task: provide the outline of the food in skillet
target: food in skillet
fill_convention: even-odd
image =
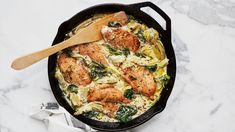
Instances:
[[[99,41],[71,47],[64,50],[58,53],[56,72],[55,77],[58,79],[60,86],[69,102],[76,112],[73,114],[77,115],[82,114],[87,117],[93,119],[106,122],[127,122],[137,117],[145,112],[159,100],[162,91],[170,78],[167,74],[167,68],[168,60],[158,33],[155,29],[147,27],[147,26],[132,16],[128,16],[123,12],[122,19],[116,19],[110,22],[102,28],[101,32],[103,39]],[[85,27],[94,21],[106,15],[104,14],[98,14],[79,25],[69,33],[67,35],[68,38],[75,34],[77,30]]]

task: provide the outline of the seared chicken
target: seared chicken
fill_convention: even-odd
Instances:
[[[128,18],[124,11],[122,11],[120,12],[115,14],[113,18],[112,17],[111,21],[115,21],[121,24],[122,25],[126,25],[126,24],[128,20]]]
[[[153,106],[155,102],[159,100],[162,90],[160,87],[164,87],[167,82],[170,78],[167,74],[167,68],[168,60],[162,43],[159,39],[159,32],[153,28],[149,28],[143,23],[139,23],[139,21],[132,16],[127,16],[123,10],[114,14],[98,14],[79,25],[67,34],[67,37],[71,37],[87,26],[95,22],[103,25],[95,31],[100,34],[96,37],[101,39],[95,42],[85,43],[73,46],[61,51],[57,56],[57,60],[55,76],[59,83],[60,87],[67,90],[63,91],[71,105],[75,111],[75,115],[83,114],[85,117],[104,122],[128,122],[142,115]],[[155,77],[159,74],[164,75],[161,79],[155,81]],[[107,21],[102,22],[98,20],[107,15]]]
[[[131,101],[129,100],[123,96],[123,93],[117,89],[112,86],[107,86],[109,87],[104,86],[106,87],[94,88],[89,90],[87,99],[89,103],[90,102],[94,101],[111,102],[119,102],[128,103]]]
[[[129,84],[133,87],[134,91],[139,92],[146,96],[148,96],[152,101],[154,98],[154,94],[156,90],[157,85],[156,84],[153,78],[153,76],[149,71],[142,67],[137,70],[134,70],[130,67],[123,70],[124,74],[124,77]]]
[[[119,49],[127,48],[132,51],[135,52],[139,49],[140,45],[140,43],[137,37],[131,33],[121,28],[122,27],[116,28],[111,28],[107,26],[105,26],[101,31],[104,39],[109,43],[110,43],[112,47]]]
[[[108,102],[103,102],[105,103],[102,103],[103,108],[104,108],[106,114],[107,112],[108,116],[113,117],[114,117],[114,113],[118,111],[119,107],[117,104]]]
[[[72,48],[73,50],[78,51],[81,55],[85,55],[89,56],[92,60],[98,63],[100,63],[104,65],[108,65],[107,61],[105,57],[104,53],[102,53],[101,49],[97,43],[95,42],[91,43],[89,43],[77,46]]]
[[[77,62],[77,60],[75,58],[69,57],[64,53],[62,54],[60,54],[60,55],[57,61],[58,61],[58,65],[60,69],[64,76],[65,80],[69,83],[71,83],[79,85],[86,85],[90,83],[91,83],[92,80],[91,79],[88,72],[84,67],[82,63],[83,62]]]

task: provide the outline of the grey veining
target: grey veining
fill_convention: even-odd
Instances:
[[[215,24],[221,26],[229,26],[234,28],[235,26],[235,3],[231,1],[227,0],[217,0],[219,1],[213,0],[207,0],[203,1],[193,0],[177,0],[172,3],[172,7],[178,11],[179,12],[185,14],[187,14],[187,16],[203,24]]]

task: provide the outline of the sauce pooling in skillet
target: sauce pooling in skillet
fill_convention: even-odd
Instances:
[[[56,72],[55,76],[59,82],[61,88],[66,96],[68,101],[75,110],[75,115],[82,114],[88,118],[106,122],[127,122],[137,117],[145,112],[159,100],[162,90],[166,85],[170,77],[167,74],[167,68],[168,60],[162,43],[160,39],[159,34],[155,29],[147,26],[132,16],[129,16],[122,12],[122,19],[114,19],[102,28],[101,32],[103,39],[99,41],[71,47],[64,50],[58,53]],[[66,35],[66,38],[73,36],[78,30],[85,27],[94,21],[106,15],[107,14],[98,14],[93,17],[83,22]]]

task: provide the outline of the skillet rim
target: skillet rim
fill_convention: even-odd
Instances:
[[[166,54],[169,60],[169,65],[168,63],[167,69],[171,68],[171,69],[170,73],[166,72],[171,75],[171,79],[162,92],[163,93],[164,91],[164,95],[161,95],[159,101],[143,114],[136,118],[126,123],[121,123],[103,122],[87,118],[82,115],[76,116],[73,115],[74,112],[71,107],[66,101],[63,96],[63,92],[62,92],[59,87],[59,92],[58,89],[58,82],[54,77],[54,72],[56,60],[57,55],[55,54],[49,57],[48,62],[48,73],[50,85],[55,98],[56,98],[57,102],[63,107],[73,116],[84,123],[89,125],[93,128],[98,130],[111,131],[121,131],[133,128],[138,126],[144,123],[153,117],[157,114],[163,111],[166,106],[167,101],[170,95],[173,88],[174,83],[176,74],[176,63],[174,51],[173,47],[171,43],[171,38],[169,41],[167,34],[162,28],[158,22],[157,22],[151,17],[147,14],[137,8],[133,7],[139,4],[154,4],[150,2],[142,2],[144,3],[140,3],[128,5],[113,3],[102,4],[90,7],[79,12],[71,18],[60,25],[57,33],[52,45],[53,45],[61,41],[61,35],[67,33],[64,31],[68,30],[69,26],[71,27],[70,23],[75,20],[78,19],[80,14],[87,14],[87,12],[92,12],[97,13],[97,9],[99,9],[102,7],[115,7],[119,8],[119,11],[123,6],[125,12],[131,12],[131,16],[132,15],[139,19],[140,16],[136,17],[136,14],[134,15],[134,11],[139,12],[137,13],[142,12],[140,14],[149,19],[151,18],[153,20],[150,20],[156,23],[153,25],[158,25],[158,29],[157,30],[161,36],[160,35],[161,39],[164,38],[164,42],[162,42],[166,51]],[[89,14],[88,18],[83,18],[78,21],[82,22],[86,19],[87,19],[93,15],[94,14]],[[127,8],[131,8],[131,10],[129,9]],[[167,53],[167,51],[169,52],[171,53]],[[170,56],[167,55],[170,54]],[[147,25],[145,22],[144,23]],[[168,47],[167,49],[165,48]]]

